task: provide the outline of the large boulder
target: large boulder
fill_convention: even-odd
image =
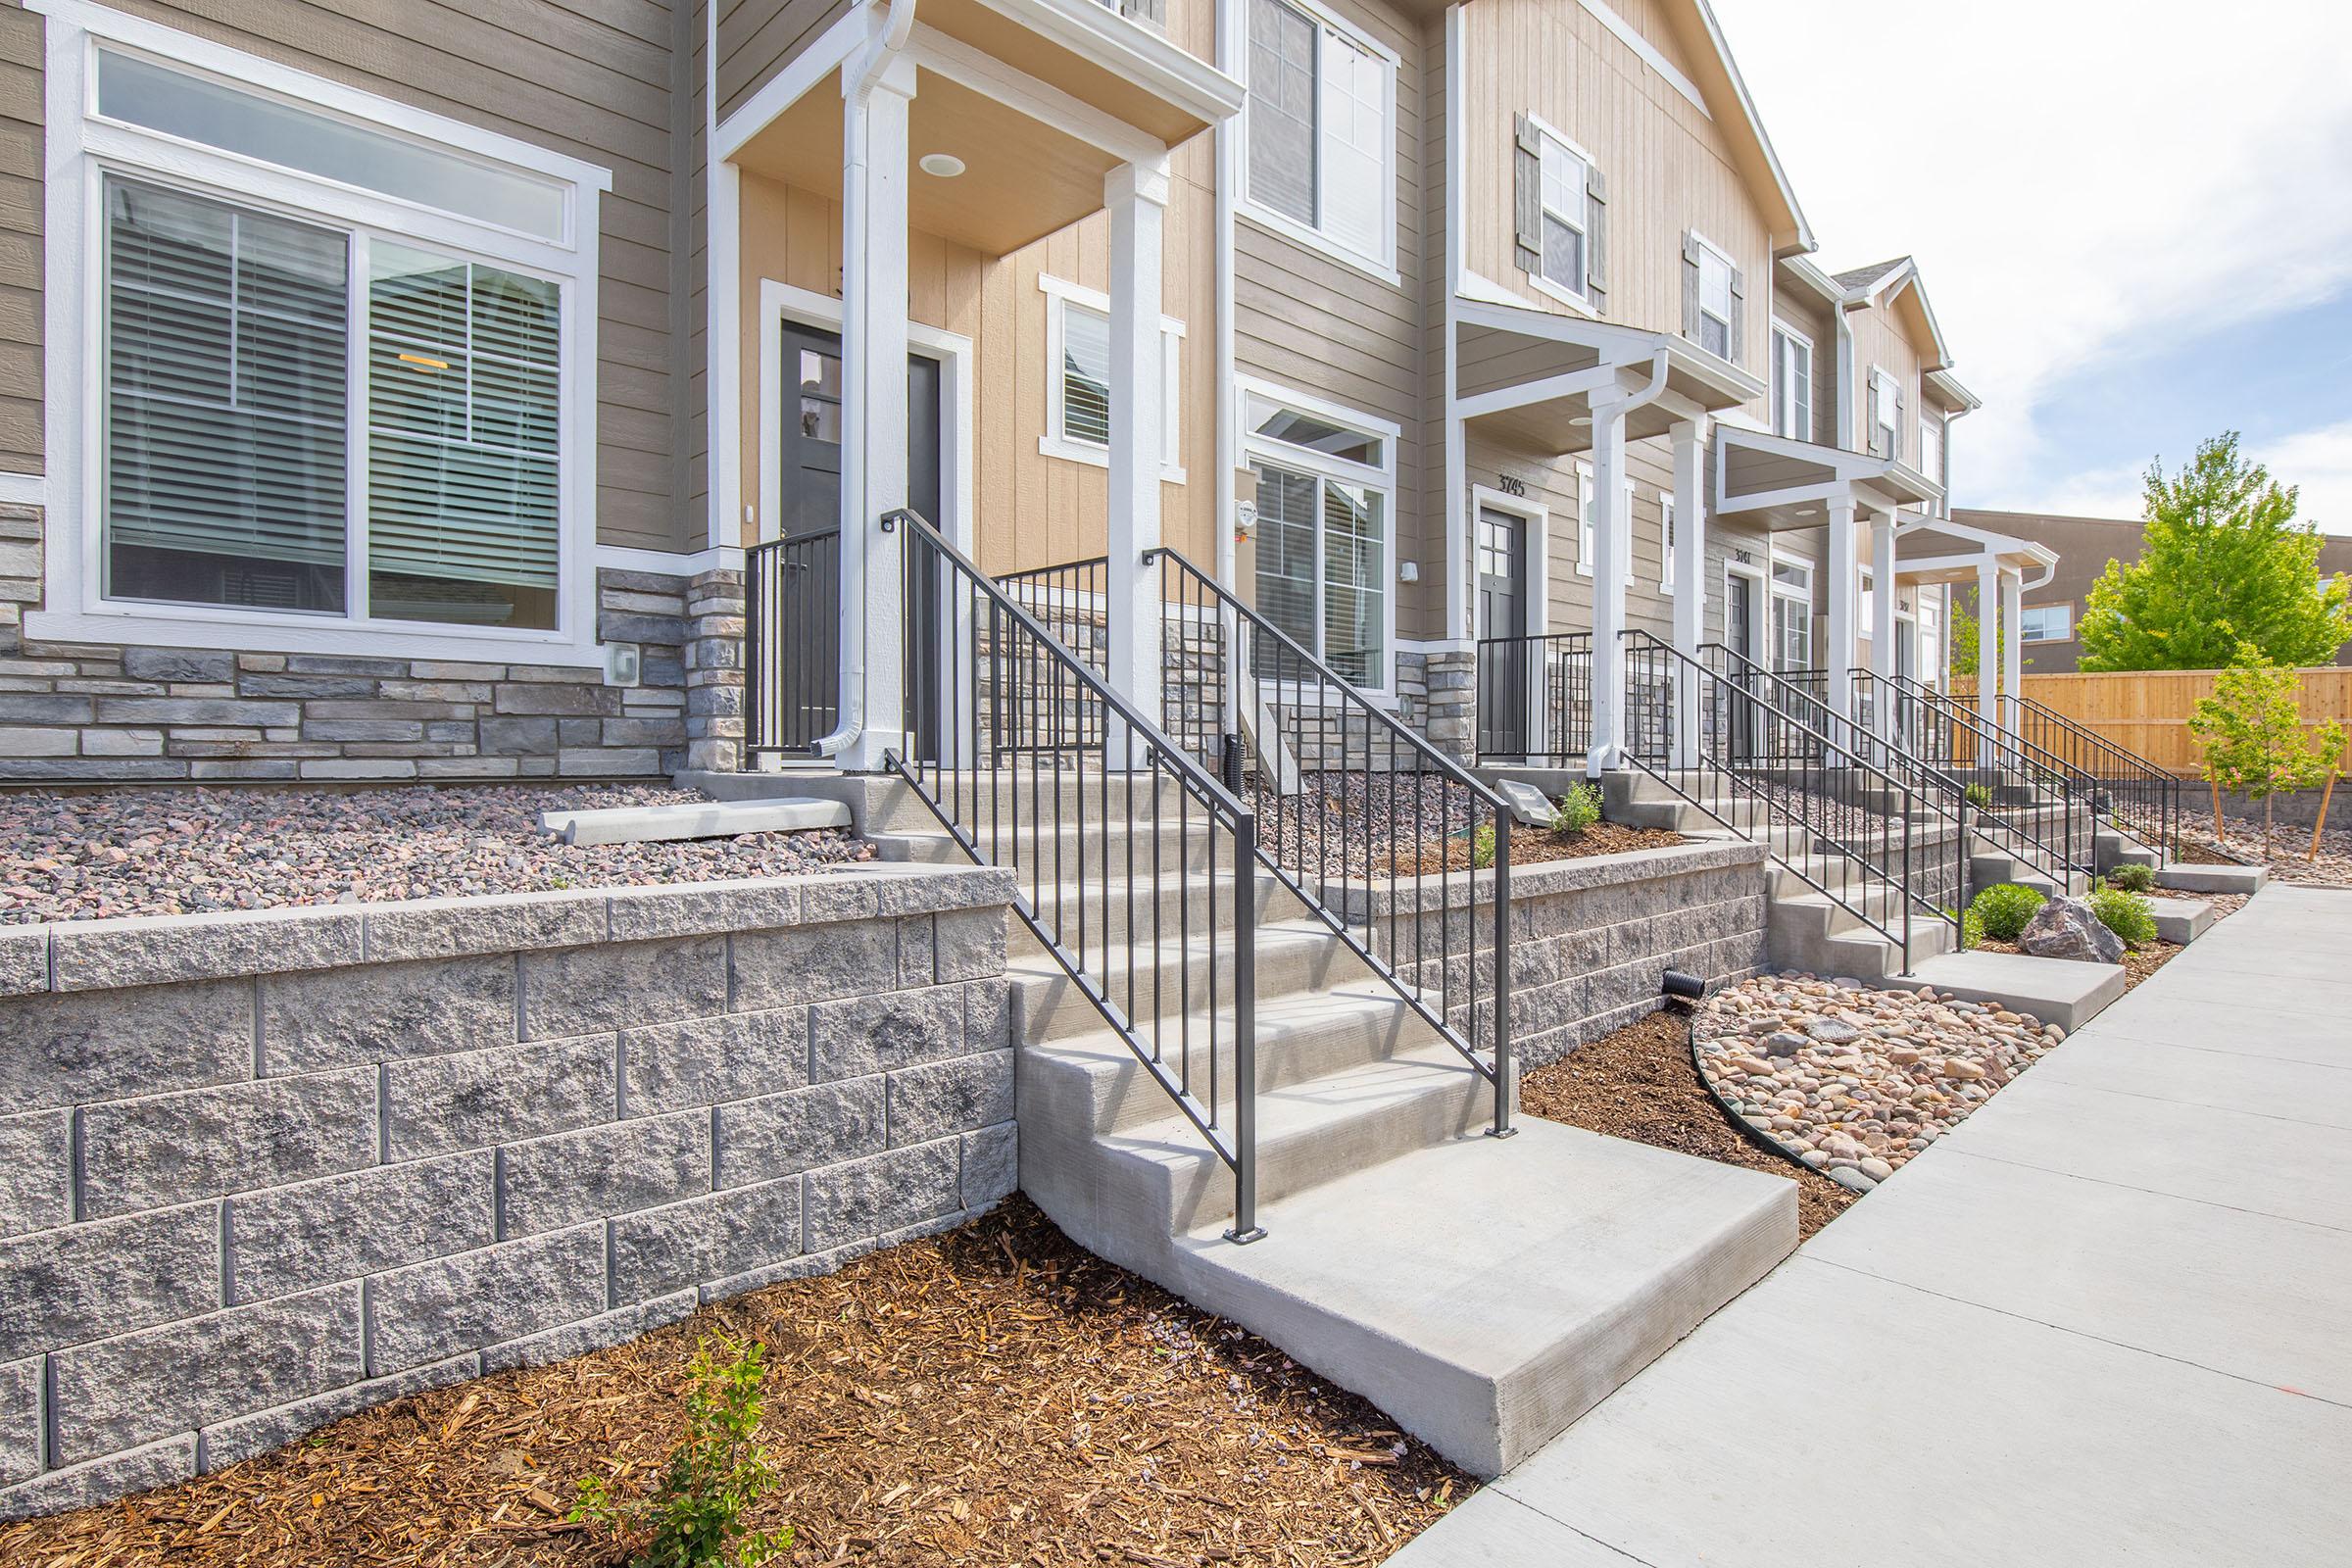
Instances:
[[[2105,963],[2121,963],[2126,950],[2122,939],[2101,922],[2086,901],[2070,897],[2053,897],[2043,904],[2021,933],[2018,943],[2021,952],[2034,956]]]

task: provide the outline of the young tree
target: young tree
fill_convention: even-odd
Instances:
[[[2322,581],[2317,573],[2321,538],[2311,525],[2294,521],[2298,491],[2274,483],[2264,466],[2241,458],[2234,431],[2201,443],[2189,465],[2169,477],[2159,462],[2146,471],[2144,551],[2134,564],[2111,562],[2089,592],[2080,627],[2082,670],[2202,669],[2230,665],[2240,643],[2252,643],[2270,662],[2286,666],[2327,664],[2352,636],[2352,587],[2341,576]]]
[[[2200,744],[2215,797],[2215,834],[2218,841],[2227,837],[2219,798],[2224,790],[2263,803],[2265,854],[2273,849],[2275,799],[2278,793],[2314,787],[2330,777],[2346,743],[2343,725],[2332,720],[2306,729],[2297,704],[2302,678],[2295,668],[2271,662],[2252,643],[2240,643],[2233,662],[2217,673],[2213,695],[2198,700],[2188,727]]]

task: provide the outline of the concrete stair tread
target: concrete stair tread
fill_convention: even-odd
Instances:
[[[1942,954],[1921,960],[1901,983],[1909,988],[1925,985],[1966,1000],[2001,1005],[2073,1032],[2124,995],[2128,981],[2124,966],[1974,950]]]
[[[1246,1322],[1302,1362],[1359,1394],[1476,1472],[1496,1475],[1557,1433],[1793,1250],[1797,1240],[1794,1181],[1527,1118],[1514,1139],[1468,1138],[1409,1153],[1260,1207],[1265,1240],[1239,1248],[1205,1225],[1179,1239],[1177,1262],[1187,1298]]]
[[[1331,1129],[1424,1095],[1453,1093],[1477,1072],[1449,1044],[1434,1041],[1394,1054],[1300,1082],[1260,1090],[1256,1100],[1257,1141],[1261,1162],[1284,1145],[1316,1141]],[[1174,1113],[1137,1121],[1101,1139],[1105,1147],[1157,1162],[1190,1165],[1215,1156],[1187,1118]],[[1267,1049],[1261,1026],[1260,1051]],[[1389,1005],[1402,1010],[1392,997]]]

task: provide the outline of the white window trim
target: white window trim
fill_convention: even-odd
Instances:
[[[1589,460],[1579,459],[1573,461],[1577,478],[1578,547],[1577,573],[1588,578],[1594,576],[1593,558],[1596,553],[1592,503],[1587,499],[1587,490],[1595,483],[1593,466]],[[1623,578],[1626,587],[1635,586],[1638,575],[1632,557],[1632,515],[1638,496],[1637,481],[1629,475],[1621,481],[1626,522],[1625,534],[1628,547]]]
[[[1526,524],[1526,548],[1528,560],[1528,636],[1548,635],[1550,583],[1549,508],[1526,496],[1513,496],[1488,486],[1474,483],[1471,488],[1471,513],[1474,524],[1479,512],[1490,510],[1517,517]],[[1486,629],[1476,622],[1476,595],[1472,599],[1473,639],[1488,636]],[[1472,567],[1476,564],[1474,534]]]
[[[1736,278],[1740,270],[1730,252],[1693,227],[1690,232],[1691,238],[1701,250],[1715,257],[1727,269],[1727,298],[1732,279]],[[1736,335],[1738,322],[1725,317],[1726,341],[1729,352],[1724,358],[1726,363],[1739,365],[1741,346]],[[1702,318],[1706,316],[1702,264],[1698,297],[1698,310]],[[1703,333],[1689,340],[1695,346],[1702,346]]]
[[[2035,605],[2022,606],[2020,610],[2020,641],[2028,643],[2066,642],[2075,639],[2074,605],[2070,600]],[[2066,617],[2066,628],[2058,635],[2031,635],[2026,629],[2026,617],[2036,612],[2062,612]]]
[[[1879,404],[1881,411],[1887,417],[1866,430],[1866,446],[1875,451],[1877,432],[1883,427],[1890,432],[1889,450],[1885,456],[1899,463],[1902,459],[1901,386],[1895,375],[1874,363],[1869,369],[1869,383],[1880,390]],[[1868,398],[1865,394],[1865,411],[1867,415]]]
[[[1378,489],[1385,494],[1383,542],[1387,575],[1383,595],[1383,644],[1385,667],[1380,682],[1357,688],[1385,706],[1394,706],[1394,679],[1398,650],[1396,636],[1398,535],[1396,464],[1401,424],[1323,397],[1249,375],[1236,375],[1233,383],[1240,467],[1247,470],[1260,461],[1313,474],[1321,478]],[[1247,416],[1252,398],[1294,409],[1359,429],[1382,440],[1382,464],[1361,465],[1253,433]],[[1285,702],[1310,696],[1299,683],[1280,683]],[[1317,614],[1321,612],[1321,580],[1318,576]]]
[[[1771,361],[1767,368],[1768,421],[1774,435],[1810,442],[1814,441],[1814,392],[1818,385],[1818,351],[1812,335],[1775,314],[1770,320],[1773,340]],[[1775,377],[1782,373],[1781,345],[1779,340],[1786,337],[1805,350],[1808,380],[1806,403],[1806,429],[1792,438],[1779,428],[1780,411],[1775,400]]]
[[[1525,273],[1531,285],[1545,296],[1568,306],[1589,318],[1601,319],[1600,314],[1592,304],[1589,295],[1591,261],[1590,201],[1588,196],[1588,214],[1578,227],[1584,238],[1584,268],[1585,289],[1571,289],[1555,282],[1540,271]],[[1583,161],[1589,171],[1598,168],[1598,162],[1578,143],[1529,110],[1525,117],[1542,137],[1557,143],[1567,152]],[[1539,191],[1541,187],[1541,172],[1539,169]]]
[[[1814,656],[1813,596],[1817,574],[1815,562],[1802,558],[1780,556],[1768,543],[1762,577],[1765,593],[1762,605],[1763,625],[1759,634],[1763,657],[1758,662],[1765,668],[1780,672],[1780,650],[1777,633],[1777,606],[1784,599],[1799,606],[1799,621],[1805,636],[1805,654],[1799,667],[1811,667]],[[1803,585],[1784,584],[1777,573],[1783,564],[1804,573]]]
[[[1061,366],[1065,308],[1073,303],[1108,317],[1112,306],[1107,293],[1041,272],[1037,284],[1048,300],[1046,318],[1047,428],[1038,441],[1041,455],[1107,469],[1109,447],[1069,437],[1065,432],[1064,382]],[[1184,484],[1187,474],[1181,464],[1181,368],[1185,322],[1164,315],[1161,318],[1163,358],[1161,480],[1166,483]]]
[[[43,609],[26,614],[26,636],[55,641],[149,643],[260,651],[602,666],[596,636],[598,194],[612,187],[609,170],[78,0],[29,0],[45,27],[45,456],[49,489]],[[551,630],[499,630],[429,622],[103,599],[101,493],[103,238],[99,180],[109,171],[291,218],[366,228],[559,281],[563,294],[558,626]],[[95,117],[93,54],[100,40],[379,130],[570,185],[567,241],[552,242]],[[347,520],[346,558],[365,571],[365,510]],[[354,418],[363,413],[364,380],[353,391]]]
[[[1674,527],[1675,519],[1675,498],[1671,492],[1660,491],[1661,517],[1659,534],[1661,549],[1661,579],[1658,585],[1660,593],[1670,596],[1674,594],[1675,561]]]
[[[1396,252],[1397,207],[1397,80],[1400,74],[1400,56],[1317,0],[1280,0],[1285,4],[1345,36],[1385,63],[1388,94],[1387,132],[1383,139],[1383,214],[1379,228],[1381,243],[1377,253],[1365,253],[1337,241],[1318,228],[1255,202],[1249,193],[1248,107],[1233,122],[1236,150],[1237,190],[1234,211],[1236,218],[1315,251],[1391,286],[1402,286]],[[1243,85],[1247,93],[1246,61],[1248,23],[1245,17],[1239,32],[1244,41]],[[1322,81],[1318,72],[1316,86],[1319,99]]]

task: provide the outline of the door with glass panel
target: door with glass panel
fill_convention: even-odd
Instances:
[[[1482,506],[1477,520],[1479,632],[1478,710],[1480,755],[1527,757],[1543,749],[1531,725],[1535,682],[1530,669],[1537,651],[1528,641],[1526,519]]]

